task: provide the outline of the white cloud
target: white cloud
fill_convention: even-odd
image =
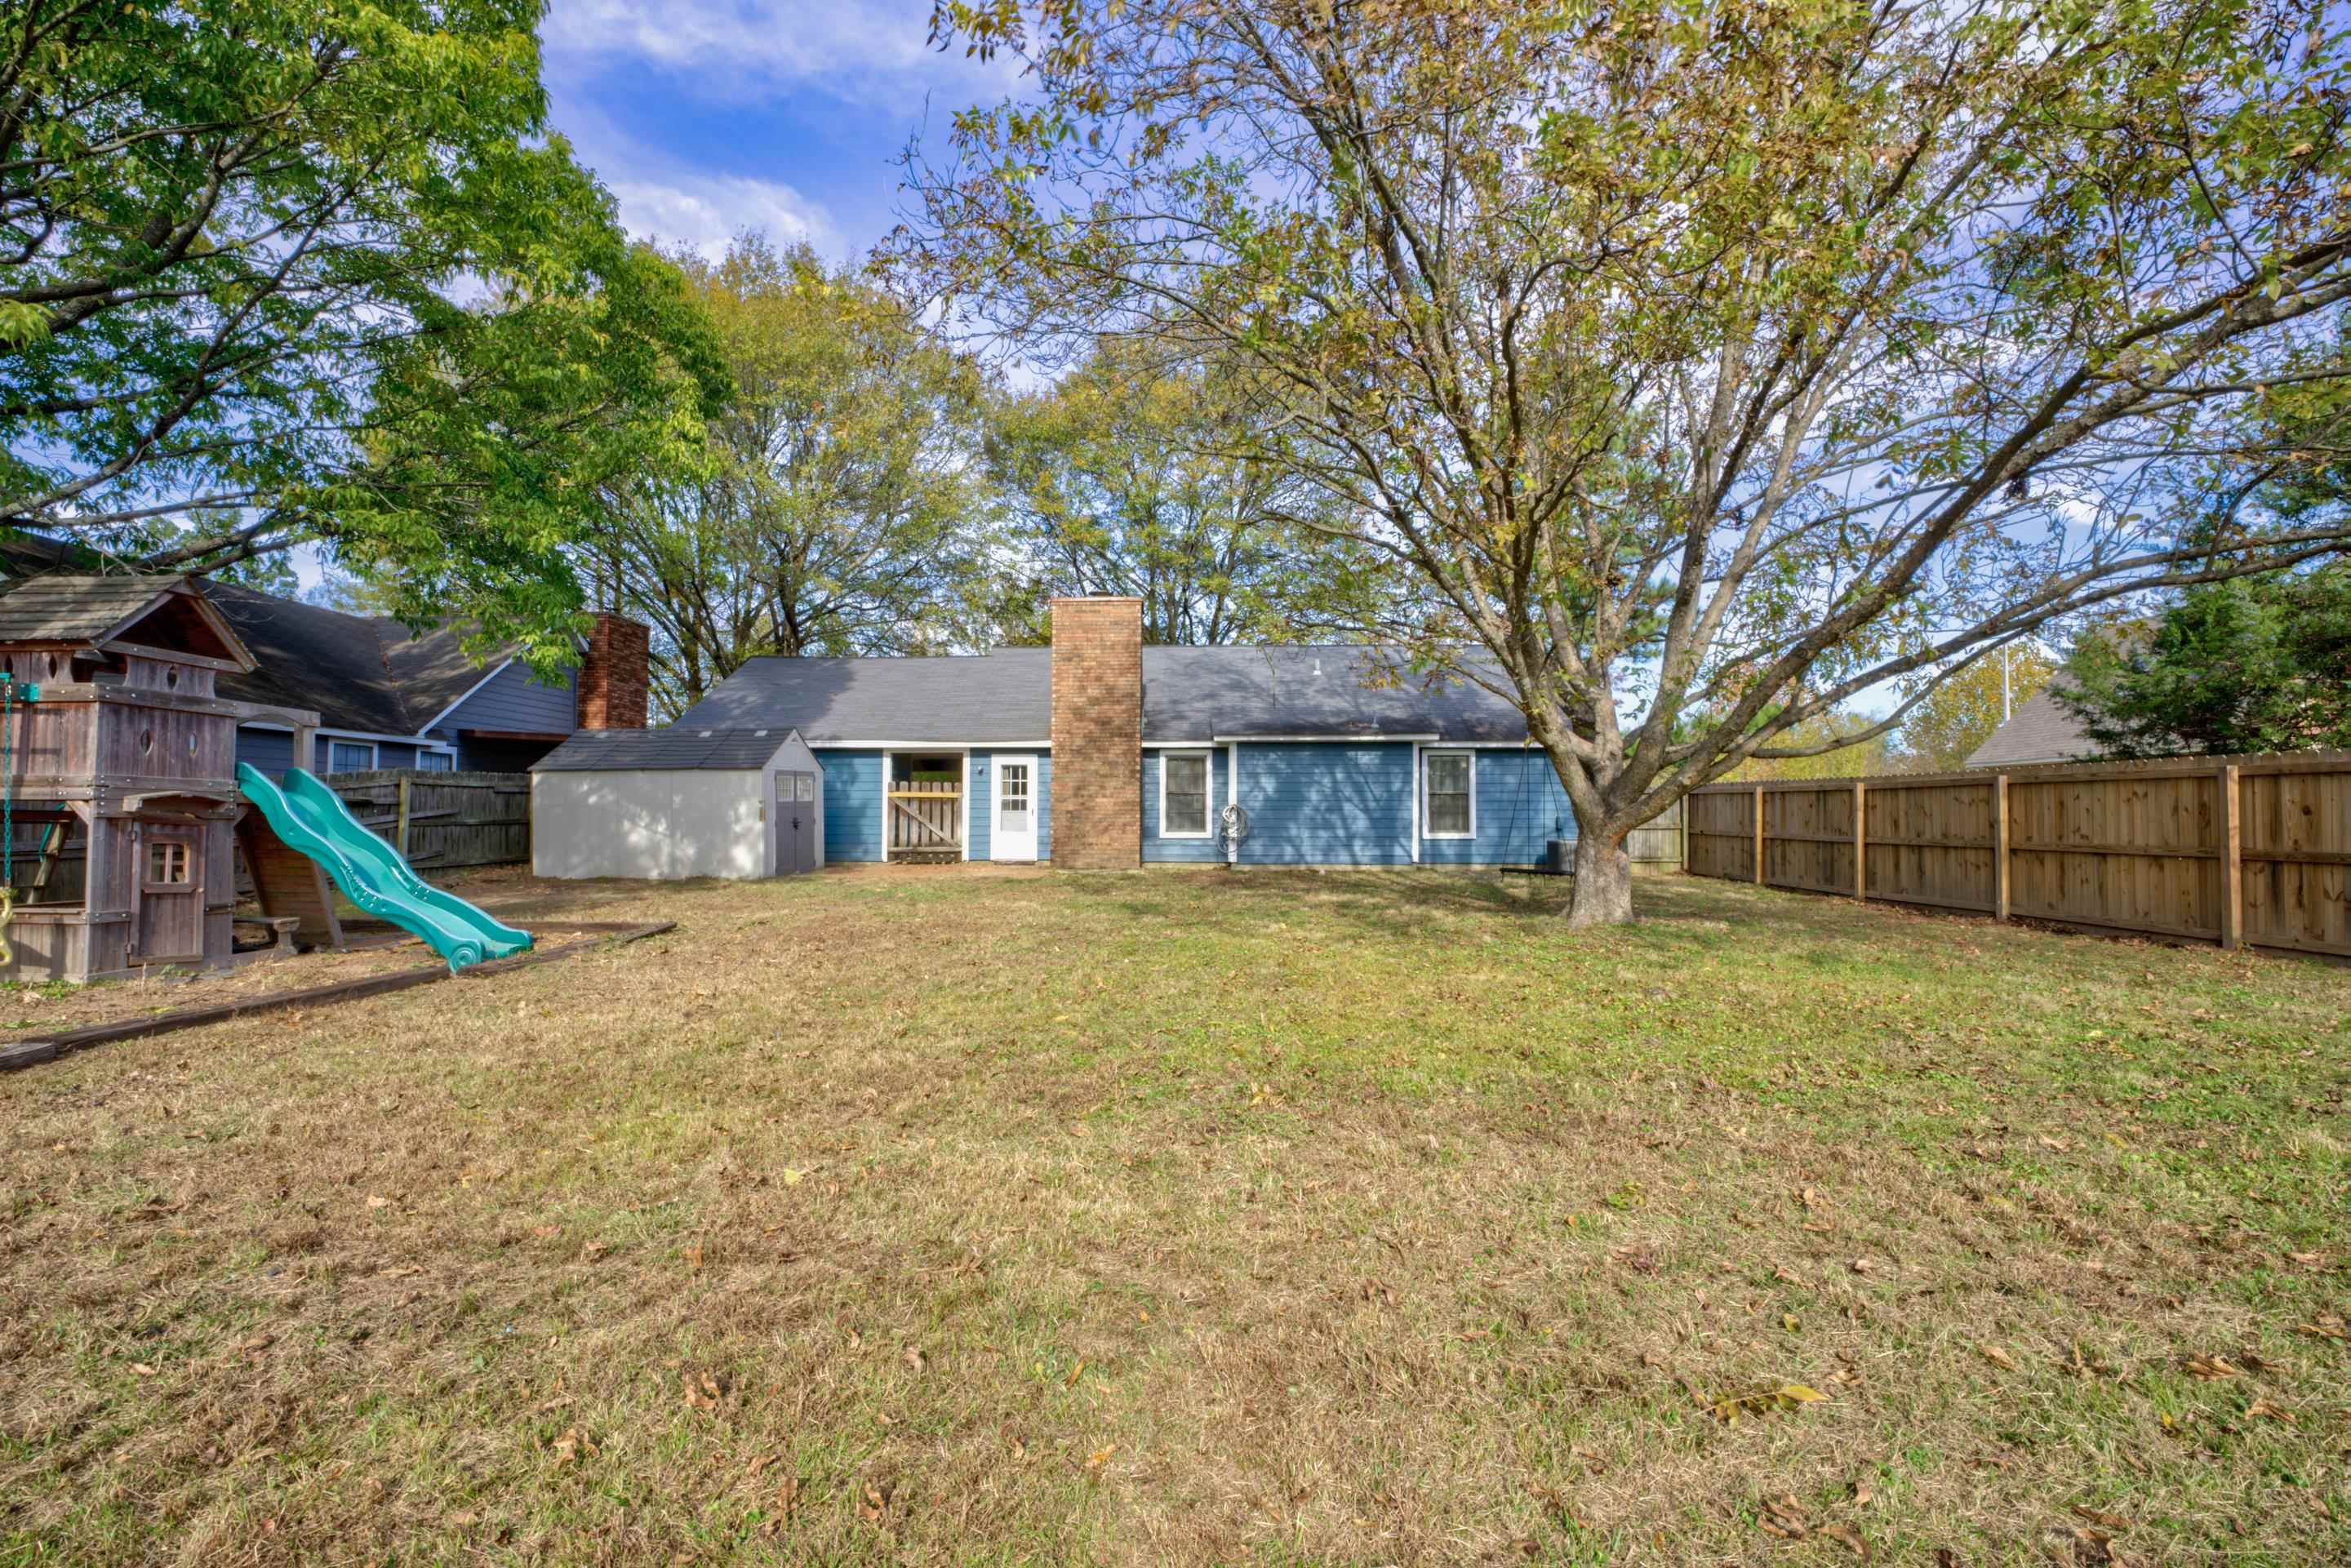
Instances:
[[[926,89],[953,88],[960,99],[1004,92],[1019,78],[1019,64],[1005,57],[985,63],[966,57],[960,46],[941,52],[927,43],[931,0],[555,0],[540,31],[548,55],[556,62],[639,62],[661,68],[698,73],[697,89],[722,94],[796,81],[848,99],[878,103],[901,110],[917,107]]]
[[[759,231],[781,246],[805,241],[826,252],[837,248],[838,236],[823,208],[784,183],[745,176],[684,173],[670,177],[632,172],[622,175],[606,173],[606,183],[618,204],[622,225],[634,237],[688,247],[715,261],[732,238],[747,230]]]

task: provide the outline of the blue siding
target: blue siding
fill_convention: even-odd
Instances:
[[[1475,839],[1434,839],[1423,834],[1422,863],[1531,865],[1541,862],[1550,838],[1573,839],[1577,829],[1569,802],[1546,754],[1532,747],[1475,749]]]
[[[451,710],[434,733],[448,738],[459,728],[482,728],[529,732],[571,733],[577,727],[577,706],[572,671],[566,670],[555,684],[539,684],[528,666],[517,661],[506,666]]]
[[[815,752],[823,769],[824,848],[826,862],[878,862],[885,859],[882,830],[883,784],[882,754],[877,750],[826,750]]]
[[[290,732],[240,727],[235,733],[235,759],[240,763],[249,764],[270,779],[281,780],[293,765],[293,737]]]
[[[1161,838],[1159,816],[1163,751],[1148,748],[1143,755],[1142,854],[1145,862],[1221,862],[1224,852],[1217,830],[1218,815],[1226,803],[1229,773],[1226,748],[1210,749],[1210,789],[1208,813],[1208,838]]]
[[[1243,745],[1238,748],[1239,801],[1250,815],[1250,831],[1239,855],[1244,863],[1340,864],[1410,863],[1414,748],[1408,744],[1299,743]]]

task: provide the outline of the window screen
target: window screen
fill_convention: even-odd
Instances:
[[[1206,753],[1171,753],[1164,755],[1164,813],[1161,828],[1163,835],[1206,836],[1207,832],[1209,763]]]
[[[376,757],[374,747],[370,743],[356,743],[337,740],[329,742],[328,771],[331,773],[371,769],[375,767]]]
[[[420,770],[437,770],[444,771],[454,770],[454,757],[447,752],[420,751],[415,764]]]
[[[1434,837],[1468,837],[1472,831],[1471,791],[1473,763],[1467,752],[1426,753],[1426,835]]]

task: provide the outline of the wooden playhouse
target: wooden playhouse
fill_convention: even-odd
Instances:
[[[79,981],[165,965],[214,967],[231,963],[235,948],[235,841],[244,808],[235,779],[235,729],[240,720],[265,719],[294,729],[303,757],[317,714],[228,701],[214,695],[217,673],[251,671],[256,661],[189,579],[55,576],[0,584],[0,768],[6,891],[14,894],[0,979]],[[325,890],[303,862],[301,871],[322,904]]]

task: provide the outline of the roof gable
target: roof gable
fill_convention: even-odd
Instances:
[[[48,575],[21,579],[0,587],[0,643],[17,646],[84,647],[187,659],[240,674],[252,671],[257,662],[228,622],[193,580],[183,577],[126,577]]]

